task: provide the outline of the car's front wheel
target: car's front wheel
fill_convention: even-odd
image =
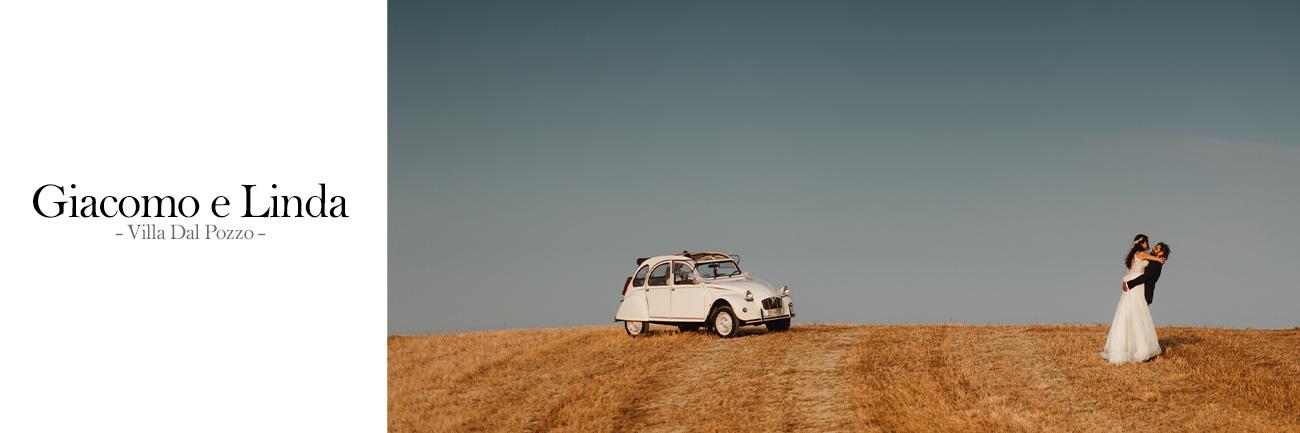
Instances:
[[[787,331],[790,327],[791,323],[791,319],[787,318],[788,319],[784,319],[766,322],[766,327],[769,332],[780,332]]]
[[[645,333],[648,327],[646,322],[640,321],[624,321],[625,330],[629,336],[635,337],[641,335]]]
[[[717,335],[723,338],[729,338],[736,335],[739,328],[739,324],[730,306],[721,306],[714,310],[711,316],[710,327]]]

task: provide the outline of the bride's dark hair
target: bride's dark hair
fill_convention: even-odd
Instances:
[[[1125,267],[1131,267],[1135,253],[1145,250],[1142,245],[1148,243],[1148,236],[1144,234],[1139,234],[1134,237],[1133,243],[1125,259]]]

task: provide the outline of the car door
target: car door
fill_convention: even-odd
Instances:
[[[669,262],[664,262],[654,267],[648,276],[646,288],[648,308],[648,315],[652,318],[656,318],[665,319],[670,318],[671,293],[672,287],[669,283]]]
[[[707,307],[705,287],[702,283],[701,279],[691,264],[684,261],[672,261],[672,267],[671,314],[674,320],[702,321],[706,320]]]

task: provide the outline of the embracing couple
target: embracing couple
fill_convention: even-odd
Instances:
[[[1099,355],[1113,364],[1145,361],[1161,353],[1161,350],[1149,308],[1153,298],[1155,286],[1170,252],[1169,246],[1163,242],[1148,251],[1148,237],[1144,234],[1137,234],[1124,262],[1128,270],[1121,285],[1123,291],[1112,322],[1104,349]]]

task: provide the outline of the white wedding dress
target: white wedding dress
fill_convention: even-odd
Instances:
[[[1121,364],[1129,362],[1141,362],[1160,354],[1161,350],[1153,321],[1144,294],[1144,285],[1137,285],[1122,294],[1112,322],[1104,349],[1099,355],[1113,364]],[[1124,281],[1131,280],[1143,274],[1148,261],[1135,259],[1133,265],[1125,276]]]

